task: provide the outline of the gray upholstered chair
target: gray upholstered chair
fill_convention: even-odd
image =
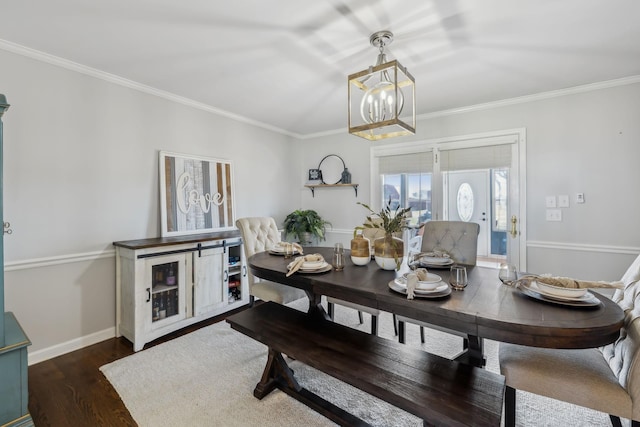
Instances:
[[[274,246],[281,241],[281,234],[277,227],[275,220],[270,217],[247,217],[236,220],[236,226],[240,231],[243,239],[244,247],[244,252],[247,259],[255,253],[267,250]],[[250,300],[250,305],[254,304],[256,298],[266,301],[271,301],[284,304],[306,297],[306,293],[299,289],[281,284],[261,279],[254,276],[249,271],[248,276]]]
[[[501,373],[506,377],[505,406],[505,427],[515,426],[516,390],[521,390],[586,407],[609,414],[613,426],[621,426],[620,417],[631,419],[633,427],[640,427],[640,358],[638,349],[640,344],[640,258],[639,255],[622,278],[625,288],[616,292],[612,298],[625,311],[625,320],[619,339],[615,342],[601,348],[570,350],[549,349],[521,346],[502,342],[499,347],[499,360]]]
[[[479,226],[477,223],[458,221],[429,221],[424,224],[422,237],[421,252],[431,252],[435,250],[447,252],[456,263],[471,266],[476,266],[477,250],[477,246],[479,231]],[[398,316],[398,336],[401,343],[405,343],[405,323],[412,323],[420,325],[421,342],[425,343],[424,332],[424,327],[428,327],[457,335],[462,336],[464,340],[464,348],[468,347],[466,342],[467,336],[459,332],[401,316]]]

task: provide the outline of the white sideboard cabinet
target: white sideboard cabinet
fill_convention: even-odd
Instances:
[[[212,233],[114,242],[116,250],[116,335],[125,337],[132,342],[134,351],[140,351],[145,344],[164,335],[194,323],[239,307],[249,302],[246,264],[239,230],[231,230]]]

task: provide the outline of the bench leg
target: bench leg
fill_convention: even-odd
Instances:
[[[504,405],[505,407],[505,418],[504,423],[505,427],[515,427],[515,421],[516,399],[516,391],[513,387],[505,386],[505,401]]]
[[[378,316],[374,315],[372,315],[371,318],[371,334],[373,335],[377,335],[378,327]]]
[[[398,331],[399,343],[404,344],[405,344],[406,338],[406,326],[404,321],[398,321]]]
[[[302,389],[295,379],[293,374],[280,352],[273,351],[270,347],[266,366],[260,381],[256,386],[253,393],[256,398],[261,399],[263,398],[276,388],[283,382],[291,389],[298,391]]]

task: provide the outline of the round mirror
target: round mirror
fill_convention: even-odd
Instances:
[[[332,154],[324,157],[321,161],[318,167],[322,173],[322,184],[337,184],[341,182],[342,174],[346,166],[342,158],[336,155]]]

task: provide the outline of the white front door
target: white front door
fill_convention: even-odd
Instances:
[[[480,170],[478,171],[451,171],[444,174],[443,181],[445,187],[444,194],[446,198],[445,209],[445,219],[453,221],[460,221],[477,223],[480,227],[478,241],[477,256],[486,256],[490,255],[491,235],[489,226],[490,211],[489,213],[490,201],[489,196],[490,170]]]

